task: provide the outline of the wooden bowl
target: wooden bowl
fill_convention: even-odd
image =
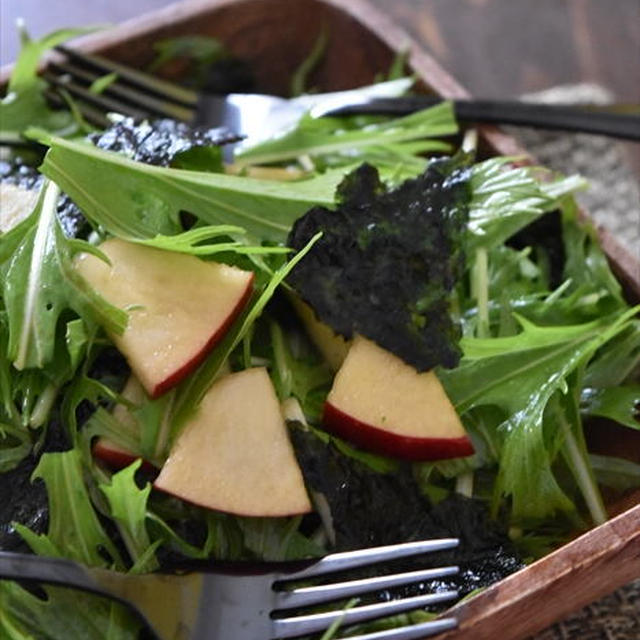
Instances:
[[[97,33],[77,41],[77,46],[87,51],[96,52],[133,66],[144,66],[154,58],[153,43],[162,38],[199,34],[219,38],[232,53],[248,62],[256,75],[260,91],[286,94],[290,76],[307,54],[323,29],[330,39],[326,54],[311,79],[313,86],[325,91],[350,88],[372,82],[376,74],[387,69],[398,52],[409,51],[408,64],[421,81],[423,90],[449,97],[464,97],[468,94],[450,75],[407,34],[365,0],[189,0],[142,16],[107,31]],[[640,576],[640,491],[634,491],[606,505],[613,518],[453,609],[459,620],[459,629],[439,637],[454,640],[514,640],[527,637],[583,606]],[[603,247],[630,300],[640,302],[640,264],[604,229],[600,233]],[[613,437],[592,434],[601,452],[625,456],[640,463],[640,433],[620,428]],[[480,128],[483,154],[527,154],[511,137],[492,127]],[[4,69],[0,77],[0,83],[8,77],[9,69]]]

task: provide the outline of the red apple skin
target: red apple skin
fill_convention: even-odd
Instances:
[[[110,238],[99,246],[110,260],[110,265],[89,254],[80,252],[73,262],[80,274],[106,299],[117,307],[138,309],[141,313],[132,313],[124,333],[110,335],[111,339],[127,359],[134,373],[145,388],[148,395],[155,398],[180,382],[203,361],[209,351],[223,338],[250,298],[253,289],[254,273],[219,263],[208,263],[193,256],[168,252],[131,243],[118,238]]]
[[[110,446],[110,443],[103,438],[99,438],[93,446],[92,451],[93,456],[105,463],[110,467],[116,469],[122,469],[128,466],[138,459],[138,457],[122,449]],[[141,468],[148,472],[157,472],[156,467],[146,460],[142,460]]]
[[[247,304],[253,292],[253,282],[256,274],[252,273],[248,281],[246,289],[234,308],[227,317],[224,323],[218,327],[203,346],[202,349],[164,380],[153,388],[149,396],[154,399],[159,397],[178,384],[192,372],[195,368],[201,364],[208,354],[226,334],[233,323]]]
[[[219,511],[219,513],[226,513],[235,516],[253,518],[276,517],[293,517],[307,515],[311,509],[296,510],[292,511],[287,509],[286,513],[277,514],[257,515],[254,513],[244,512],[240,509],[218,509],[212,506],[205,501],[201,501],[191,498],[188,499],[161,486],[154,482],[153,486],[154,490],[159,491],[165,494],[178,498],[183,501],[188,503],[208,510]]]
[[[361,421],[351,416],[329,403],[325,401],[323,415],[323,424],[327,430],[338,436],[367,450],[386,456],[399,458],[411,461],[429,461],[468,456],[474,453],[472,442],[468,437],[450,438],[419,438],[388,432]]]

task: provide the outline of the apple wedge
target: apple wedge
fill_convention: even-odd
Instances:
[[[116,470],[125,468],[139,458],[129,451],[113,442],[105,438],[100,438],[95,444],[92,449],[93,455],[111,468]],[[143,460],[143,466],[150,468],[155,468],[149,463]]]
[[[93,455],[113,468],[125,468],[139,457],[105,437],[100,437],[92,447]],[[138,438],[138,425],[127,406],[123,404],[116,404],[111,414],[120,424],[123,430]],[[134,404],[140,404],[147,398],[143,387],[135,376],[130,376],[121,393],[122,397]]]
[[[26,189],[10,183],[4,182],[0,182],[0,201],[3,205],[0,208],[0,233],[7,233],[30,215],[35,207],[39,196],[39,189]]]
[[[114,238],[106,241],[98,247],[111,260],[111,266],[91,254],[81,254],[76,261],[77,269],[94,288],[109,302],[129,311],[129,322],[123,334],[109,336],[127,359],[133,371],[151,397],[158,397],[177,384],[205,358],[207,354],[225,334],[250,297],[254,274],[226,264],[204,261],[193,256],[156,249]]]
[[[343,336],[335,333],[333,329],[321,321],[317,318],[313,309],[294,293],[291,293],[289,298],[309,337],[312,342],[325,359],[333,371],[337,371],[344,361],[348,352],[350,344]]]
[[[271,380],[265,368],[252,368],[220,378],[208,391],[195,415],[176,439],[168,458],[155,482],[154,487],[190,502],[212,509],[238,515],[275,517],[301,514],[311,511],[311,505]]]
[[[388,456],[417,461],[434,460],[472,455],[473,446],[456,412],[437,377],[432,371],[421,373],[375,343],[360,336],[356,336],[344,362],[337,375],[324,407],[323,423],[327,430],[365,449]]]

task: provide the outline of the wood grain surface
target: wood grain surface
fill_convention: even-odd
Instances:
[[[585,82],[597,83],[610,91],[617,101],[640,103],[640,0],[452,0],[372,0],[372,4],[390,16],[474,95],[480,97],[511,97],[558,85]],[[0,0],[0,64],[6,64],[14,59],[19,46],[14,22],[21,16],[34,37],[60,27],[95,24],[114,24],[170,4],[171,0],[60,0],[51,3],[39,0]],[[640,145],[625,143],[623,149],[640,178]]]
[[[474,95],[488,97],[507,97],[560,84],[580,82],[596,82],[609,88],[620,101],[640,101],[640,0],[634,0],[448,0],[372,0],[372,4],[391,16],[464,85]],[[81,25],[115,23],[170,4],[170,0],[60,0],[51,3],[39,0],[1,0],[0,5],[0,63],[5,64],[14,59],[19,46],[14,27],[15,19],[22,16],[33,35],[41,35],[56,28]]]
[[[612,590],[617,577],[626,583],[640,576],[640,504],[623,516],[618,517],[531,565],[524,571],[516,573],[452,611],[457,612],[459,627],[454,633],[442,635],[442,640],[511,640],[517,640],[539,630]]]

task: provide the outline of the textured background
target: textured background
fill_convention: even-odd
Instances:
[[[602,137],[579,134],[574,135],[510,128],[510,132],[544,165],[565,173],[579,173],[589,179],[590,188],[579,195],[580,201],[597,223],[612,230],[628,249],[637,254],[640,250],[640,192],[637,175],[622,145]],[[638,580],[582,610],[535,636],[535,640],[640,640],[640,578]],[[547,102],[584,102],[605,103],[613,98],[611,92],[597,84],[584,83],[576,85],[563,85],[530,95],[526,98]]]

